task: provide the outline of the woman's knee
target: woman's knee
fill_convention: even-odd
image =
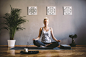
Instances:
[[[40,42],[37,40],[33,40],[34,44],[36,42]]]
[[[33,44],[35,44],[35,40],[33,40]]]
[[[35,44],[38,44],[40,42],[37,40],[33,40],[34,45]]]
[[[35,45],[37,41],[35,40],[33,40],[33,42]]]
[[[60,42],[56,42],[56,43],[59,47],[60,43]]]

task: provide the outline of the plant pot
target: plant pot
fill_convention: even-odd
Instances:
[[[15,45],[16,40],[8,40],[8,47],[12,48],[16,46]]]

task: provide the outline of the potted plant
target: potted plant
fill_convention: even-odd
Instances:
[[[75,34],[73,35],[69,35],[70,38],[72,38],[72,44],[71,42],[70,46],[75,47],[76,46],[75,42],[73,38],[77,38],[77,35]]]
[[[21,9],[16,8],[12,8],[10,4],[11,10],[11,12],[10,13],[6,13],[4,17],[1,17],[5,19],[3,23],[2,24],[6,25],[0,29],[7,29],[9,31],[10,39],[9,41],[8,39],[8,47],[14,47],[15,45],[15,41],[17,40],[14,40],[14,36],[16,31],[20,29],[21,30],[26,29],[22,27],[19,25],[23,23],[27,21],[26,20],[22,18],[26,16],[20,16]]]

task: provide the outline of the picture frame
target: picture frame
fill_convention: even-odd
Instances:
[[[28,15],[37,15],[37,6],[29,6],[27,10],[28,10]]]
[[[56,6],[47,6],[46,9],[46,15],[56,15]]]
[[[72,15],[72,6],[64,6],[63,9],[64,13],[62,14],[67,15]]]

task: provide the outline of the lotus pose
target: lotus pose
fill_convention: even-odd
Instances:
[[[60,40],[58,40],[54,37],[53,33],[53,29],[52,28],[48,26],[49,22],[49,20],[46,16],[46,19],[45,17],[43,21],[44,23],[44,27],[42,27],[40,28],[38,37],[35,39],[33,37],[33,41],[34,45],[38,46],[39,47],[49,47],[53,48],[59,46],[60,42]],[[51,42],[50,36],[52,36],[53,40],[55,40],[55,42]],[[42,38],[40,42],[39,40],[41,36],[42,36]]]

